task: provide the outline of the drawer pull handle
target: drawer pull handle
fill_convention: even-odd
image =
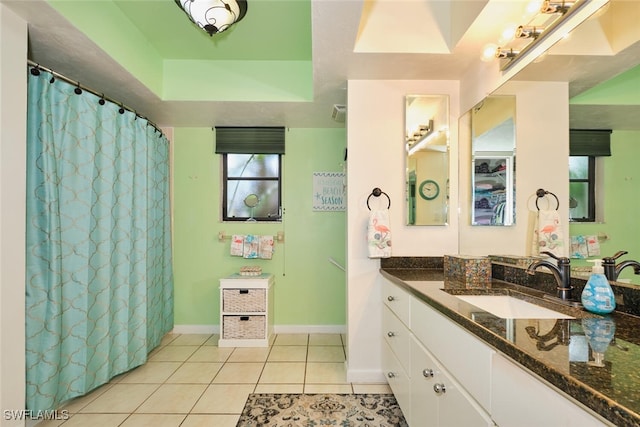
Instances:
[[[239,294],[248,294],[249,292],[249,290],[247,289],[240,289],[239,292]]]
[[[444,394],[446,391],[445,385],[441,383],[440,383],[433,385],[434,392],[439,395],[442,394]]]
[[[240,319],[242,321],[247,321],[249,320],[249,316],[241,316]]]
[[[389,336],[390,338],[395,336],[395,333],[391,331],[390,330],[387,334],[388,338]]]
[[[434,371],[431,369],[424,369],[422,372],[424,377],[426,378],[430,378],[434,377]]]
[[[392,372],[388,372],[388,375],[387,373],[388,378],[394,378],[395,376],[396,375]]]
[[[390,302],[395,300],[395,297],[391,296],[388,296],[387,298],[388,302],[389,300]]]

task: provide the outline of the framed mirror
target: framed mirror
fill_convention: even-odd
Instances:
[[[471,118],[472,134],[471,175],[472,179],[471,224],[479,226],[509,226],[515,224],[515,152],[516,148],[515,127],[515,96],[502,96],[496,95],[487,97],[472,110]]]
[[[405,100],[405,136],[406,166],[406,202],[407,210],[406,225],[447,225],[449,218],[449,97],[445,95],[406,95]]]

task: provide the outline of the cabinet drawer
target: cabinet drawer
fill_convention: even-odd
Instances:
[[[382,364],[383,372],[403,413],[404,416],[407,421],[410,419],[411,409],[411,386],[410,379],[404,371],[395,355],[387,344],[383,342],[382,347]]]
[[[412,332],[416,337],[447,369],[459,383],[465,384],[465,388],[480,404],[485,410],[490,411],[491,373],[491,359],[495,351],[449,319],[421,301],[414,299],[412,303],[411,314],[413,327]]]
[[[225,315],[223,318],[223,326],[222,339],[261,339],[265,338],[266,330],[266,321],[265,316],[251,316]]]
[[[383,279],[382,296],[384,302],[399,319],[410,329],[411,325],[410,326],[411,295],[409,292],[403,289],[386,279]]]
[[[224,312],[266,312],[266,289],[223,289],[222,294]]]
[[[408,329],[388,307],[384,307],[382,315],[382,332],[387,343],[400,362],[406,373],[410,372],[410,359],[411,335]]]

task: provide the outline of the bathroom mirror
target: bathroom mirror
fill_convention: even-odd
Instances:
[[[471,163],[472,190],[471,211],[471,224],[479,226],[509,226],[515,224],[515,150],[516,146],[515,135],[515,96],[507,95],[494,95],[486,98],[474,107],[471,113]]]
[[[447,225],[449,216],[449,97],[445,95],[406,95],[405,100],[405,130],[406,174],[407,225]]]

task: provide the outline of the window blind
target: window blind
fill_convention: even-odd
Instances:
[[[570,132],[570,156],[611,156],[610,141],[611,130],[576,130],[572,129]]]
[[[241,154],[285,154],[285,127],[215,127],[216,139],[216,144],[215,153],[222,154],[228,153]]]

